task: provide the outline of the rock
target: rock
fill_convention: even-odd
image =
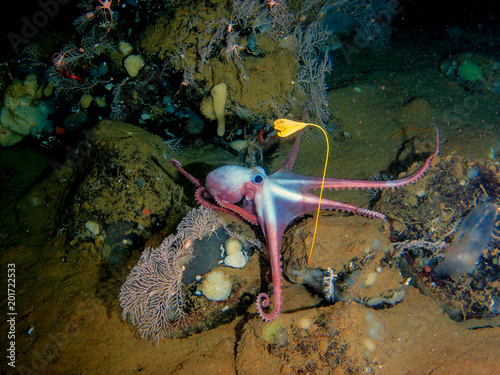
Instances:
[[[92,221],[88,221],[85,223],[85,227],[92,237],[95,237],[99,235],[100,231],[100,226],[99,224]]]

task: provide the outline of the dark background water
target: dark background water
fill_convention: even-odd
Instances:
[[[482,29],[494,31],[498,30],[498,24],[499,16],[496,2],[492,0],[488,1],[462,1],[400,0],[400,12],[395,16],[393,25],[395,33],[433,32],[445,29],[449,27],[476,27]],[[9,9],[3,11],[3,19],[1,27],[1,49],[3,57],[11,57],[16,54],[14,42],[12,40],[18,37],[26,39],[30,42],[36,42],[46,39],[52,33],[56,31],[61,32],[59,39],[69,38],[74,31],[72,24],[73,20],[81,14],[81,10],[76,5],[80,2],[76,0],[45,0],[35,1],[9,1]],[[26,25],[36,20],[38,24],[35,29]],[[19,44],[21,49],[26,44]]]

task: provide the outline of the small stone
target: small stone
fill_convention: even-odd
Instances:
[[[287,342],[288,332],[287,330],[283,328],[279,328],[276,333],[276,338],[275,336],[274,344],[278,347],[283,347],[285,346]]]
[[[100,234],[100,226],[99,224],[92,221],[88,221],[85,223],[85,227],[86,229],[90,235],[90,236],[95,237]]]
[[[372,340],[368,338],[364,338],[366,339],[363,339],[363,344],[367,350],[367,351],[371,353],[375,352],[376,348],[376,343]]]
[[[101,254],[104,259],[108,259],[111,255],[112,249],[110,245],[106,244],[102,247],[101,252]]]
[[[312,323],[310,319],[306,318],[302,318],[299,322],[299,325],[301,329],[307,330],[311,327]]]
[[[421,189],[417,191],[416,192],[416,196],[420,198],[423,198],[426,194],[426,193],[425,189]]]
[[[375,251],[377,251],[381,249],[381,247],[382,247],[380,238],[376,237],[371,243],[370,245],[372,250]]]
[[[374,284],[377,278],[378,274],[377,272],[370,272],[368,275],[366,280],[364,284],[365,284],[365,287],[368,287]]]
[[[99,249],[103,247],[105,243],[104,236],[100,235],[96,236],[95,237],[94,242],[95,248]]]

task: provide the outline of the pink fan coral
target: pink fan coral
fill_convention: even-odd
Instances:
[[[168,236],[158,248],[146,248],[122,287],[119,296],[119,301],[123,311],[122,316],[125,321],[128,316],[133,325],[138,327],[139,336],[145,340],[151,338],[157,343],[162,339],[171,336],[172,330],[181,325],[187,325],[189,320],[184,309],[183,289],[182,278],[185,266],[193,257],[193,243],[196,239],[212,233],[225,224],[218,214],[214,211],[205,207],[201,207],[191,211],[181,222],[177,229],[177,234]]]

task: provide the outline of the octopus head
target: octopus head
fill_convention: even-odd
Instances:
[[[251,169],[234,165],[228,165],[216,169],[207,175],[206,182],[206,188],[211,195],[218,200],[233,204],[241,201],[244,197],[248,199],[252,199],[254,194],[251,188],[252,184],[261,183],[265,176],[264,170],[260,167],[253,168]]]

